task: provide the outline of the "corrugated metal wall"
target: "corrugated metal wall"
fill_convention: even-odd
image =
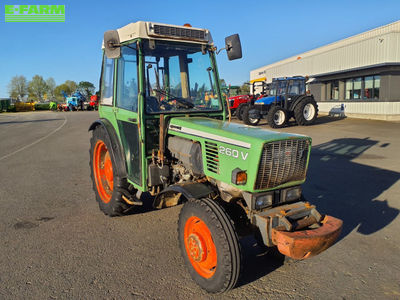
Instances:
[[[268,83],[273,79],[271,78],[298,75],[309,76],[352,69],[372,65],[390,62],[400,62],[400,21],[339,41],[295,56],[267,66],[259,68],[250,72],[250,81],[262,77],[266,77]]]

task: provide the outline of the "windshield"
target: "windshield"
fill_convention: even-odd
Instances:
[[[269,95],[271,96],[275,96],[277,93],[277,83],[275,82],[273,82],[270,87]]]
[[[212,68],[208,51],[202,51],[201,45],[185,45],[176,43],[156,41],[152,46],[146,40],[143,47],[145,54],[145,79],[146,113],[153,113],[183,112],[202,111],[218,111],[222,109],[216,89],[214,78],[214,71]]]
[[[293,95],[298,95],[305,94],[305,87],[304,80],[291,80],[289,83],[288,94]]]

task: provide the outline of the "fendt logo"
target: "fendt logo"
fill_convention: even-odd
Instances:
[[[65,5],[5,5],[5,22],[65,22]]]

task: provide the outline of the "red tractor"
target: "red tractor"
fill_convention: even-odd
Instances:
[[[97,95],[93,95],[91,96],[90,97],[90,101],[88,107],[87,105],[87,110],[98,110],[98,97]]]
[[[236,117],[240,120],[242,120],[243,116],[244,108],[248,105],[246,104],[251,103],[252,100],[256,100],[265,95],[267,91],[267,86],[265,82],[263,81],[264,82],[257,81],[259,82],[253,82],[252,85],[253,89],[252,87],[253,94],[243,95],[237,95],[232,96],[229,97],[229,106],[232,115],[236,115]],[[231,96],[231,89],[238,91],[240,87],[230,87],[229,91]],[[256,91],[257,86],[255,85],[261,85],[261,92],[258,92],[258,88]]]

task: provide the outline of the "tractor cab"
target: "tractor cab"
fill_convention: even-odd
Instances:
[[[255,101],[254,105],[268,105],[274,102],[274,103],[284,105],[289,105],[284,101],[291,101],[293,97],[307,94],[306,93],[306,77],[292,77],[290,78],[277,78],[273,80],[269,87],[269,91],[268,95],[259,99]]]

